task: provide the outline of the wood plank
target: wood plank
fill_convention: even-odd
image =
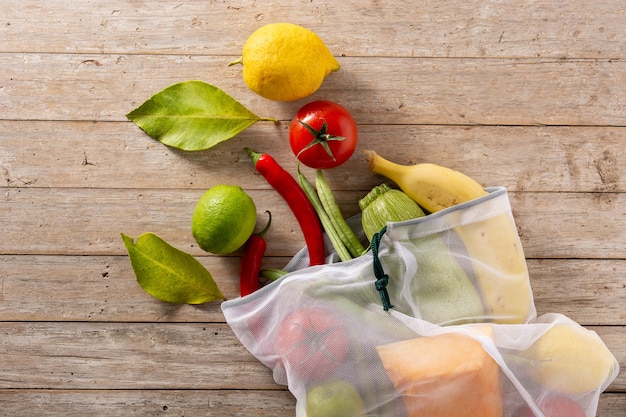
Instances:
[[[273,382],[271,371],[255,359],[236,338],[227,324],[195,323],[191,324],[109,323],[52,323],[43,322],[21,323],[1,322],[0,329],[2,336],[0,354],[3,371],[0,388],[126,389],[283,389]]]
[[[0,321],[107,321],[130,322],[225,322],[218,302],[195,306],[170,304],[159,301],[143,291],[137,283],[131,264],[127,256],[1,256],[0,291]],[[210,271],[224,295],[229,299],[239,297],[239,257],[198,257],[199,261]],[[287,264],[289,258],[266,257],[262,266],[280,268]]]
[[[625,341],[626,340],[625,333],[626,328],[622,326],[607,326],[601,327],[587,326],[587,328],[596,332],[601,338],[618,362],[620,367],[620,372],[612,384],[607,389],[607,391],[615,391],[622,392],[626,391],[626,376],[622,370],[626,368],[626,351],[624,351]]]
[[[0,254],[46,254],[121,255],[126,253],[119,233],[135,237],[148,231],[159,234],[172,245],[196,255],[207,255],[196,246],[191,233],[191,218],[195,204],[205,190],[91,189],[4,188],[4,197],[0,202],[0,222],[3,226],[3,238],[0,242]],[[510,194],[511,203],[526,256],[530,258],[578,258],[623,259],[626,236],[626,193],[539,193],[521,192]],[[248,191],[256,204],[259,216],[269,208],[273,214],[273,225],[269,235],[268,256],[292,256],[305,245],[300,229],[287,205],[274,190],[267,190],[267,182],[258,175],[247,183]],[[366,193],[355,191],[335,192],[337,201],[345,216],[349,217],[359,212],[357,203]]]
[[[73,417],[94,416],[103,417],[156,416],[167,412],[173,415],[219,417],[247,416],[270,417],[290,417],[294,416],[295,400],[288,391],[218,390],[164,390],[153,391],[149,390],[135,391],[116,390],[112,391],[94,390],[83,391],[73,390],[0,390],[3,408],[7,414],[13,417],[30,417],[35,413],[53,417]],[[623,417],[623,412],[626,408],[626,398],[623,394],[603,393],[600,398],[596,417]]]
[[[4,368],[0,389],[96,389],[100,390],[155,389],[177,390],[182,389],[285,389],[273,382],[271,371],[252,356],[236,338],[226,324],[196,323],[179,324],[167,323],[152,324],[140,323],[72,323],[36,322],[31,323],[1,322],[0,361]],[[588,327],[597,332],[622,366],[626,361],[625,326]],[[626,377],[621,373],[609,387],[608,391],[626,391]]]
[[[626,113],[623,106],[626,101],[626,60],[546,59],[540,58],[518,59],[499,58],[471,59],[427,58],[421,59],[340,57],[341,70],[329,76],[318,92],[308,98],[289,103],[270,102],[247,90],[238,68],[227,67],[227,62],[237,56],[224,56],[52,54],[5,54],[0,54],[0,70],[8,81],[4,82],[0,93],[0,113],[5,120],[53,120],[124,121],[127,113],[160,90],[176,82],[192,79],[200,79],[220,87],[251,110],[261,116],[289,121],[299,106],[316,99],[338,100],[355,114],[359,124],[564,125],[599,125],[626,126]]]
[[[44,415],[52,417],[77,417],[94,416],[101,417],[158,416],[163,414],[181,416],[229,417],[237,416],[280,417],[294,417],[295,399],[287,390],[193,390],[84,390],[0,390],[0,401],[3,407],[3,412],[13,417],[30,417],[34,415]]]
[[[616,227],[622,229],[621,223],[626,221],[626,215],[621,202],[625,194],[601,193],[582,194],[572,193],[516,193],[511,195],[511,202],[516,222],[525,252],[529,258],[624,258],[623,244],[626,240],[625,232],[612,230]],[[614,245],[615,251],[609,249]],[[611,243],[604,241],[609,239]]]
[[[116,0],[95,6],[88,3],[58,2],[48,5],[33,1],[4,0],[1,30],[3,42],[0,46],[2,52],[89,53],[210,54],[225,55],[237,54],[248,35],[259,26],[276,21],[288,21],[303,25],[317,32],[336,55],[431,57],[568,57],[615,58],[624,56],[622,29],[626,22],[624,9],[613,1],[584,2],[534,1],[523,5],[495,0],[455,2],[439,0],[416,4],[408,2],[386,2],[350,0],[338,3],[331,0],[294,2],[285,0],[268,3],[237,1],[224,3],[197,1],[161,1],[158,7],[129,0]],[[335,26],[331,20],[342,22]]]
[[[158,190],[64,189],[8,189],[0,203],[0,220],[4,227],[0,253],[19,254],[35,253],[50,254],[126,254],[120,233],[135,237],[146,232],[154,232],[179,249],[201,256],[208,254],[198,248],[191,233],[191,220],[194,207],[205,190]],[[281,256],[281,252],[288,248],[282,255],[293,256],[305,243],[295,218],[285,202],[273,190],[259,191],[250,189],[249,194],[255,200],[260,217],[269,208],[273,214],[272,228],[266,237],[271,240],[267,254]]]
[[[251,179],[252,162],[242,148],[248,147],[274,155],[289,172],[297,173],[297,161],[288,150],[288,123],[277,126],[259,123],[232,139],[204,152],[181,152],[165,146],[150,138],[131,122],[110,123],[26,121],[0,121],[0,179],[7,187],[154,188],[196,189],[213,186],[227,178],[233,183],[246,184]],[[626,127],[471,126],[411,125],[365,125],[359,126],[359,143],[357,153],[345,164],[332,170],[327,176],[336,190],[367,190],[379,179],[367,174],[367,166],[359,151],[373,149],[391,160],[404,164],[427,162],[439,163],[467,173],[485,186],[502,185],[513,191],[560,192],[626,192],[626,169],[620,161],[626,159]],[[366,175],[354,175],[361,171]]]
[[[546,259],[530,259],[528,263],[529,273],[538,315],[554,312],[559,312],[584,325],[621,325],[626,323],[626,312],[623,307],[626,303],[626,260],[596,260]]]
[[[218,301],[200,306],[174,305],[161,302],[148,295],[137,284],[127,256],[21,256],[0,256],[1,273],[0,284],[0,321],[99,321],[124,322],[225,322]],[[529,259],[528,264],[538,315],[559,312],[584,325],[623,325],[626,321],[624,306],[626,302],[626,260],[593,260]],[[212,274],[225,296],[229,299],[239,296],[238,270],[239,257],[199,257],[200,261]],[[268,257],[264,259],[264,267],[283,267],[290,258]]]

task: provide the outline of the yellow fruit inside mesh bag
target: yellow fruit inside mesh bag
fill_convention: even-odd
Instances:
[[[522,357],[529,359],[528,371],[536,380],[539,384],[553,391],[569,394],[581,394],[599,389],[611,376],[619,366],[617,360],[596,333],[588,330],[583,327],[559,322],[548,330],[527,350],[521,353]]]
[[[493,417],[503,417],[503,407],[500,386],[499,366],[485,350],[479,341],[461,333],[446,333],[440,335],[417,338],[377,347],[377,351],[387,373],[397,392],[401,395],[409,416],[414,417],[465,417],[470,416]],[[486,332],[491,336],[491,327],[486,326],[480,328]]]

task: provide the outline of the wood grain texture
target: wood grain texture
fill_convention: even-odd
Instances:
[[[128,53],[192,55],[230,55],[239,53],[244,40],[257,27],[273,21],[287,20],[303,25],[318,33],[337,55],[378,57],[383,56],[425,57],[494,57],[619,58],[624,57],[623,27],[626,23],[624,6],[611,0],[603,0],[591,3],[548,0],[520,4],[495,0],[455,2],[440,0],[416,3],[408,0],[392,2],[350,0],[338,3],[331,0],[312,1],[250,1],[242,0],[225,2],[193,0],[182,3],[168,0],[159,2],[159,7],[151,7],[150,3],[127,0],[115,0],[97,6],[67,2],[44,4],[34,1],[3,0],[3,21],[5,40],[0,47],[2,52],[107,53]]]
[[[297,159],[284,151],[288,140],[288,124],[258,123],[234,138],[207,151],[185,152],[170,148],[150,138],[131,122],[15,121],[0,121],[0,153],[3,157],[0,178],[1,185],[13,188],[112,188],[207,189],[225,179],[251,187],[252,161],[242,148],[247,147],[272,154],[291,173],[297,173]],[[359,125],[359,143],[356,155],[343,165],[333,169],[328,176],[335,190],[368,190],[381,179],[365,172],[366,163],[360,151],[371,149],[404,165],[428,161],[445,164],[470,175],[485,186],[501,185],[512,191],[547,192],[625,192],[626,169],[621,161],[626,160],[626,127],[518,126],[381,125]],[[262,187],[262,181],[255,181],[253,186]],[[310,174],[311,170],[303,166],[303,172]]]
[[[3,408],[13,417],[31,417],[35,412],[54,417],[80,417],[88,415],[119,417],[150,417],[170,414],[184,416],[227,417],[247,417],[251,415],[262,417],[293,417],[294,413],[295,400],[288,391],[272,391],[269,397],[266,391],[242,390],[157,390],[125,391],[89,390],[85,391],[67,390],[0,390],[0,396],[3,400]],[[604,417],[622,417],[626,404],[622,395],[610,393],[603,393],[600,398],[600,405],[597,415]],[[70,409],[67,404],[73,404]]]
[[[191,218],[195,205],[205,190],[139,189],[7,188],[0,204],[0,220],[4,225],[4,240],[0,242],[0,254],[87,254],[120,255],[126,253],[120,233],[135,237],[146,232],[157,233],[175,247],[199,256],[207,254],[198,248],[191,234]],[[626,206],[626,195],[622,193],[524,193],[510,193],[511,204],[526,256],[532,258],[574,258],[623,259],[626,236],[626,218],[622,208]],[[260,226],[264,211],[270,208],[273,214],[273,226],[270,234],[267,256],[291,256],[305,245],[301,230],[285,201],[273,190],[258,190],[269,187],[263,178],[250,172],[248,193],[256,203]],[[344,215],[348,217],[358,213],[358,200],[366,195],[367,191],[337,191],[336,199]],[[593,212],[593,216],[581,215],[589,211]],[[98,221],[92,221],[96,214]]]
[[[584,125],[625,126],[626,122],[624,107],[626,100],[626,61],[610,59],[546,59],[486,58],[475,60],[447,58],[390,58],[338,57],[343,70],[329,75],[320,89],[310,97],[286,104],[270,102],[250,92],[243,81],[240,68],[226,66],[235,56],[48,54],[35,53],[21,54],[0,53],[0,68],[7,81],[3,83],[2,97],[11,97],[11,106],[0,100],[0,112],[8,120],[54,120],[119,121],[126,120],[125,115],[157,92],[177,82],[193,79],[205,81],[222,89],[260,116],[289,121],[298,108],[309,100],[334,98],[353,112],[359,124]],[[48,77],[49,68],[55,68],[55,78]],[[385,89],[378,88],[380,79],[385,79]]]
[[[359,151],[372,148],[389,159],[405,164],[436,162],[465,172],[486,186],[506,186],[527,260],[538,314],[559,312],[598,332],[624,369],[626,365],[626,173],[623,162],[626,157],[626,5],[613,0],[504,2],[497,0],[440,1],[318,0],[159,1],[115,0],[105,2],[2,0],[0,20],[0,318],[0,414],[15,416],[294,416],[295,399],[285,387],[274,384],[271,372],[246,351],[226,324],[218,302],[197,306],[163,304],[139,288],[119,233],[135,237],[150,230],[195,256],[211,272],[228,299],[238,296],[239,253],[217,257],[198,250],[190,232],[191,213],[198,198],[208,187],[227,182],[242,185],[256,201],[258,215],[271,208],[274,217],[264,266],[281,267],[305,244],[287,205],[254,170],[244,146],[272,154],[290,173],[297,173],[297,162],[287,146],[289,120],[300,106],[315,99],[335,100],[351,110],[359,126]],[[259,116],[277,118],[280,123],[259,122],[235,138],[208,151],[184,153],[155,142],[125,118],[126,114],[158,91],[175,82],[198,79],[220,87]],[[318,33],[342,65],[312,97],[289,103],[270,102],[253,94],[242,81],[241,68],[226,65],[240,54],[245,38],[257,28],[273,21],[291,21]],[[359,152],[348,163],[326,174],[346,217],[358,213],[357,200],[385,179],[369,173]],[[598,417],[623,417],[626,409],[626,379],[623,372],[600,398]]]
[[[11,336],[2,339],[0,358],[7,370],[0,382],[0,388],[85,389],[280,389],[273,380],[271,371],[252,356],[240,343],[225,323],[134,323],[38,322],[32,323],[6,322],[0,324],[0,333]],[[621,342],[625,328],[621,326],[589,326],[588,329],[596,331],[623,367],[626,360],[626,348]],[[626,389],[626,378],[620,374],[607,390],[612,391]],[[23,354],[28,354],[30,361],[23,361]]]
[[[294,417],[295,400],[288,390],[274,390],[270,392],[261,390],[149,390],[0,390],[0,396],[3,400],[3,410],[9,415],[16,417],[30,417],[34,414],[56,417],[82,417],[88,415],[118,417],[147,417],[168,415],[183,416],[228,417],[247,417],[252,415],[260,417]]]
[[[137,284],[127,256],[7,255],[0,258],[4,274],[0,282],[0,321],[91,321],[124,322],[225,322],[218,302],[197,306],[165,304],[146,294]],[[528,267],[538,315],[554,312],[559,312],[584,325],[620,325],[625,321],[626,285],[626,260],[528,259]],[[209,270],[227,298],[232,299],[239,295],[238,271],[240,258],[234,257],[199,257],[200,262]],[[291,258],[272,256],[264,260],[263,267],[283,268]]]

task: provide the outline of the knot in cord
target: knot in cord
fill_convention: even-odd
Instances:
[[[375,277],[377,278],[375,282],[375,287],[379,294],[384,310],[387,311],[394,306],[390,302],[389,295],[386,286],[388,285],[389,279],[388,275],[384,271],[378,255],[378,251],[381,239],[386,230],[386,225],[381,231],[375,234],[372,238],[371,245],[373,257],[373,268]]]

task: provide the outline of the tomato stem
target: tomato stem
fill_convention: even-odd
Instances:
[[[327,132],[328,126],[326,120],[324,120],[322,126],[319,131],[315,129],[311,126],[302,120],[297,121],[304,126],[311,134],[314,138],[308,145],[298,152],[297,157],[298,157],[304,152],[313,147],[317,145],[321,145],[325,150],[331,159],[335,162],[335,158],[328,144],[329,141],[342,141],[346,139],[345,137],[331,134]]]

